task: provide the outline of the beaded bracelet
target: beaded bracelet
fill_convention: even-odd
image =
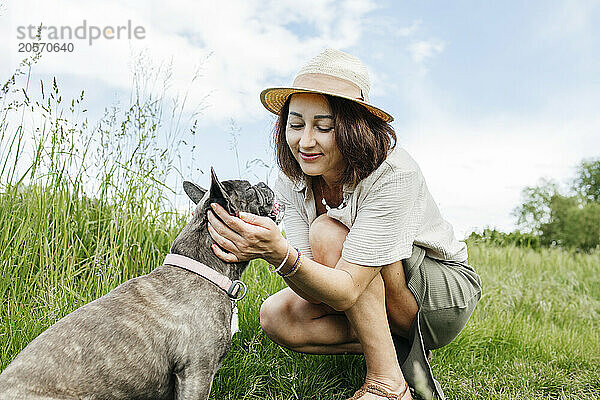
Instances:
[[[271,272],[275,272],[279,273],[279,272],[283,266],[284,266],[288,259],[290,254],[290,249],[291,247],[288,242],[287,245],[287,250],[286,255],[284,259],[278,267],[273,269],[270,267],[273,265],[269,264],[269,269]]]
[[[298,264],[297,268],[296,268],[288,273],[286,276],[287,278],[291,277],[300,270],[301,266],[302,266],[303,258],[304,257],[301,253],[298,258],[300,259],[299,263]]]
[[[295,274],[300,267],[302,263],[301,259],[302,255],[299,249],[295,248],[298,254],[297,260],[296,261],[292,267],[288,272],[283,274],[280,272],[278,272],[279,275],[285,278],[286,277],[290,277]]]

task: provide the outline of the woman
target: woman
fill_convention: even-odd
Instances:
[[[275,130],[276,152],[281,171],[275,189],[277,198],[285,207],[286,240],[270,219],[242,213],[237,217],[228,215],[218,204],[212,208],[217,217],[209,213],[209,231],[216,243],[212,249],[223,261],[232,262],[261,258],[266,259],[290,286],[268,298],[261,307],[260,322],[265,332],[276,343],[296,351],[315,354],[363,353],[367,371],[364,384],[351,399],[411,399],[407,381],[424,397],[444,396],[435,386],[424,351],[446,345],[463,329],[481,295],[480,279],[468,264],[465,244],[456,240],[452,228],[441,216],[427,188],[419,167],[406,152],[395,144],[396,138],[389,114],[368,102],[369,82],[367,69],[357,58],[337,50],[327,49],[301,68],[292,87],[266,89],[261,94],[262,105],[279,116]],[[412,365],[421,367],[420,380]],[[411,362],[403,361],[407,354]]]

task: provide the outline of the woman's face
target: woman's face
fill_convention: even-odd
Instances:
[[[343,158],[335,142],[333,116],[329,104],[324,96],[311,93],[292,94],[290,102],[286,130],[286,140],[289,147],[304,173],[311,176],[322,175],[328,184],[334,183],[343,170],[345,165]]]

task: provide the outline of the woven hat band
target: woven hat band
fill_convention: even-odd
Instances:
[[[364,92],[358,85],[348,80],[327,74],[317,73],[306,73],[297,76],[292,85],[297,88],[301,88],[323,92],[334,93],[338,95],[365,101],[368,102],[368,93]]]

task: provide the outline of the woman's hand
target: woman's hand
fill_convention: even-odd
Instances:
[[[225,262],[236,262],[247,261],[257,258],[262,258],[272,264],[278,265],[285,258],[288,244],[281,234],[277,226],[270,218],[248,213],[240,212],[239,218],[231,215],[217,203],[211,203],[212,211],[208,210],[208,230],[215,243],[211,247],[214,253]],[[216,218],[213,212],[222,220]]]

